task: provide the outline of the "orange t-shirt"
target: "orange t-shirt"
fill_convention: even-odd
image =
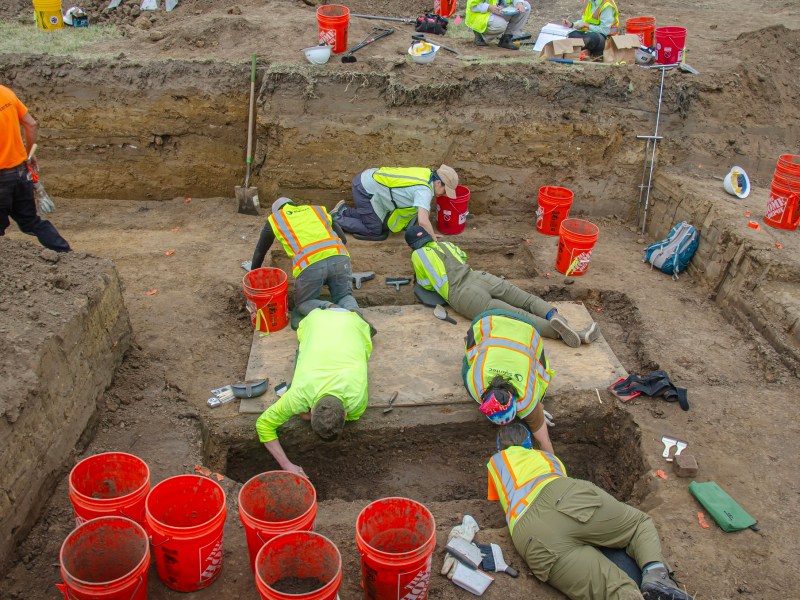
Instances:
[[[26,161],[27,155],[20,132],[20,122],[28,111],[24,105],[9,88],[0,84],[0,169],[4,169],[14,167]]]

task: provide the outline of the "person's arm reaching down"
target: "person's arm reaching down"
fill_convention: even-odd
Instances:
[[[523,419],[532,433],[534,438],[538,443],[541,449],[551,454],[554,454],[552,443],[550,439],[547,425],[545,421],[544,410],[541,402],[538,402],[532,412]]]
[[[430,220],[430,211],[421,207],[418,207],[418,221],[419,225],[429,233],[434,241],[438,241],[439,237],[434,230]]]
[[[29,154],[36,141],[37,143],[39,126],[37,121],[27,112],[21,120],[21,123],[24,131],[26,148]],[[35,155],[31,158],[30,163],[36,173],[38,171],[38,163]]]
[[[259,439],[278,463],[282,469],[299,475],[306,476],[302,468],[289,460],[284,451],[278,439],[277,429],[294,415],[305,411],[298,405],[290,388],[281,398],[261,414],[255,424]]]
[[[269,221],[267,221],[262,230],[251,261],[251,270],[262,267],[264,259],[272,244],[275,240],[275,236]]]

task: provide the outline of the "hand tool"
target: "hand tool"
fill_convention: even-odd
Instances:
[[[231,384],[231,388],[235,397],[240,398],[250,398],[257,397],[263,394],[267,391],[269,381],[267,377],[261,379],[244,381]]]
[[[436,305],[433,312],[434,316],[438,319],[443,320],[452,324],[457,324],[456,320],[451,317],[449,317],[447,312],[445,308],[441,305]]]
[[[385,281],[387,285],[395,285],[396,291],[400,292],[400,285],[406,285],[411,283],[411,278],[394,277],[387,277]]]
[[[441,48],[449,51],[457,55],[460,55],[460,52],[456,51],[456,50],[449,47],[441,44],[437,41],[435,42],[431,42],[426,39],[424,34],[412,34],[412,41],[420,41],[428,43],[433,43]]]
[[[384,37],[391,35],[396,30],[393,28],[385,28],[375,27],[371,32],[363,41],[346,52],[341,59],[342,63],[355,63],[357,60],[353,53],[362,48]]]
[[[361,289],[362,282],[372,280],[375,276],[375,272],[355,272],[351,274],[356,289]]]
[[[392,21],[406,23],[415,23],[417,19],[409,18],[402,18],[379,16],[374,15],[360,14],[350,13],[350,17],[361,18],[366,19],[381,20]]]
[[[666,436],[662,436],[661,440],[664,445],[664,449],[662,455],[666,460],[670,462],[673,460],[670,456],[671,449],[678,445],[678,441],[676,439]]]
[[[445,550],[461,562],[473,569],[477,569],[480,566],[484,556],[478,546],[459,536],[454,536],[446,545]]]
[[[570,64],[598,66],[614,66],[620,63],[608,63],[588,61],[577,61],[572,59],[552,58],[548,58],[547,61],[563,64]]]
[[[673,455],[673,459],[681,454],[683,450],[687,448],[688,447],[688,443],[680,441],[676,441],[676,449],[677,447],[675,454]]]
[[[251,62],[251,73],[247,141],[246,170],[244,185],[235,187],[235,196],[239,202],[238,212],[242,214],[259,215],[259,200],[257,187],[250,187],[251,166],[253,157],[253,145],[255,114],[255,97],[256,67],[257,57],[253,52]]]
[[[505,561],[502,551],[499,545],[493,543],[489,544],[476,544],[481,552],[483,558],[480,566],[483,570],[493,572],[504,572],[515,578],[519,576],[518,571],[509,566]]]
[[[383,414],[387,414],[393,410],[393,406],[395,401],[398,396],[398,392],[396,391],[395,390],[390,398],[387,408],[383,410]]]

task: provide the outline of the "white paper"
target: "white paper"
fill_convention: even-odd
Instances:
[[[534,51],[541,52],[543,48],[548,42],[566,38],[571,31],[575,29],[559,24],[553,23],[547,23],[542,29],[538,37],[534,46]]]

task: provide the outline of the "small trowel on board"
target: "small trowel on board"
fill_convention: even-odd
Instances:
[[[395,390],[390,398],[387,408],[383,409],[383,414],[387,414],[391,412],[393,410],[393,406],[395,401],[398,396],[398,392],[396,391]]]

